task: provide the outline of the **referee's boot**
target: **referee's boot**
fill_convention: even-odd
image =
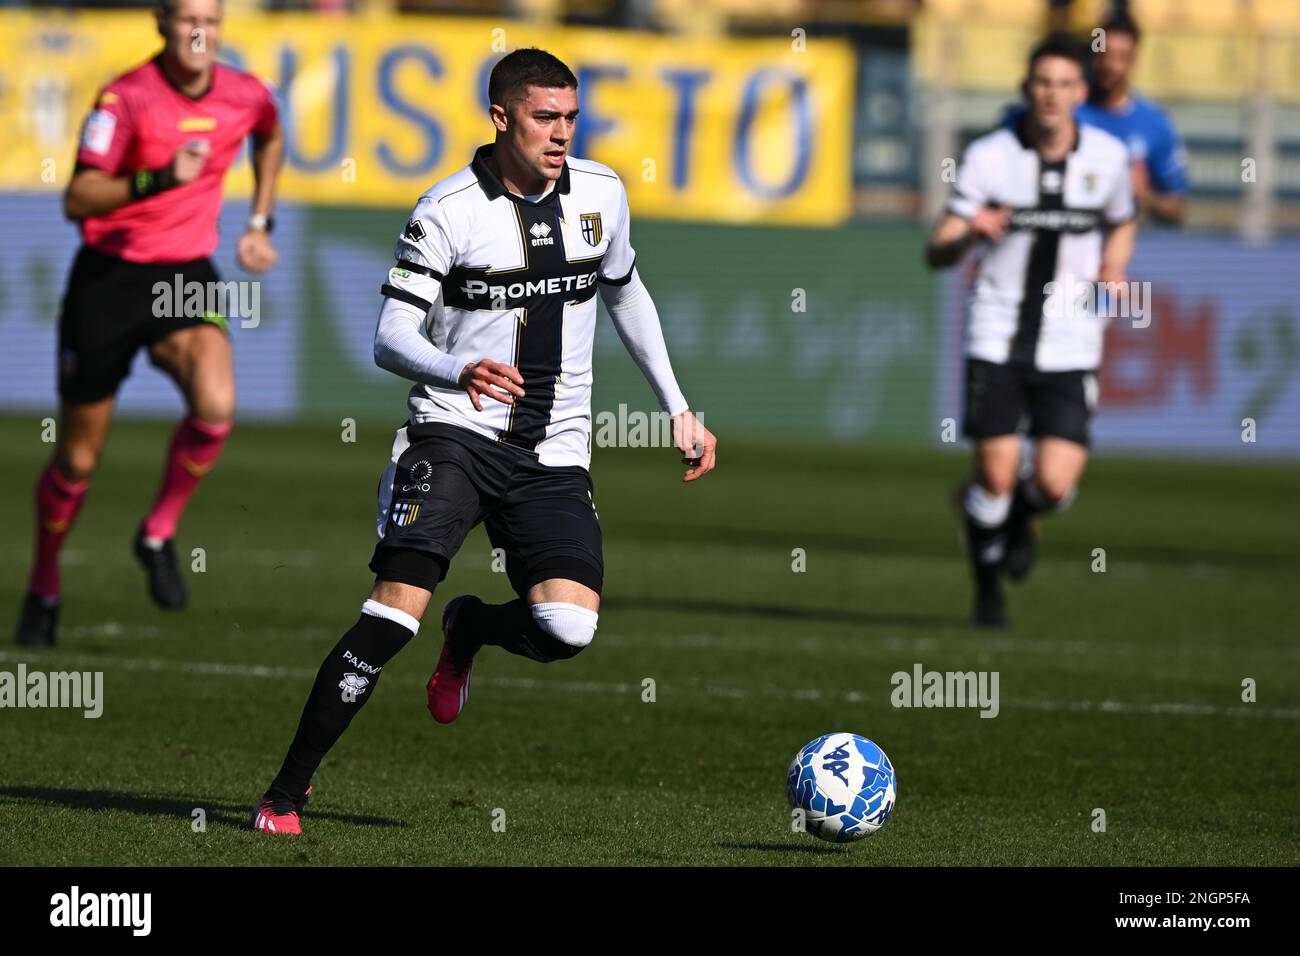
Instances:
[[[33,592],[29,592],[25,598],[15,636],[16,643],[21,646],[35,648],[52,647],[56,644],[57,627],[60,603],[57,598],[52,600],[44,598]]]
[[[150,597],[159,607],[166,610],[178,610],[184,608],[187,602],[187,589],[176,558],[172,539],[163,540],[156,548],[147,544],[142,526],[136,536],[133,547],[135,555],[147,572]]]

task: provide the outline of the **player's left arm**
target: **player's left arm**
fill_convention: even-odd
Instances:
[[[625,193],[620,183],[620,220],[613,232],[598,277],[601,296],[621,340],[655,393],[662,407],[671,416],[674,439],[687,469],[682,480],[689,482],[701,478],[716,466],[717,439],[691,410],[677,383],[670,361],[658,314],[652,299],[635,269],[635,254],[630,244],[630,213]]]
[[[283,128],[278,116],[273,98],[268,89],[258,122],[252,130],[252,165],[254,180],[254,192],[252,208],[247,227],[237,244],[237,256],[240,266],[251,272],[262,272],[274,266],[278,260],[278,255],[270,239],[270,230],[278,177],[282,165],[285,149]]]
[[[634,267],[623,282],[614,284],[602,281],[600,287],[602,298],[621,340],[671,418],[674,439],[683,456],[681,461],[688,466],[683,480],[689,482],[704,476],[716,466],[717,440],[690,409],[676,382],[657,311],[649,293]]]
[[[1102,211],[1105,227],[1098,281],[1102,283],[1122,283],[1127,281],[1128,265],[1134,250],[1137,232],[1135,196],[1130,178],[1121,166],[1113,176],[1113,184]],[[1117,156],[1117,165],[1126,162],[1124,158]]]
[[[1127,270],[1135,247],[1137,232],[1137,221],[1131,219],[1107,230],[1103,243],[1101,264],[1098,277],[1100,283],[1122,283],[1127,281]]]

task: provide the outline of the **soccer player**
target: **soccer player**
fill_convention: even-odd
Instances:
[[[617,174],[601,164],[568,155],[578,114],[576,77],[564,63],[540,49],[519,49],[502,58],[490,73],[488,94],[496,141],[478,148],[470,164],[425,191],[396,243],[396,262],[384,283],[374,348],[376,364],[416,383],[409,393],[409,421],[399,429],[379,489],[378,542],[369,565],[376,580],[356,622],[329,653],[319,670],[283,765],[252,816],[255,830],[297,834],[311,779],[325,755],[372,694],[384,667],[415,635],[435,590],[470,529],[484,521],[493,547],[502,549],[515,600],[494,605],[470,595],[451,599],[442,612],[443,648],[427,688],[429,712],[440,723],[455,721],[467,701],[475,655],[487,644],[543,663],[572,658],[590,644],[596,631],[603,572],[601,536],[590,475],[592,364],[598,289],[620,336],[670,417],[689,483],[715,468],[717,439],[694,417],[675,380],[654,305],[636,270],[626,192]]]
[[[1076,121],[1103,129],[1127,145],[1130,157],[1132,186],[1138,210],[1159,223],[1180,224],[1185,216],[1185,197],[1190,187],[1184,146],[1169,117],[1156,103],[1132,93],[1131,80],[1136,67],[1140,31],[1136,23],[1127,13],[1117,12],[1100,25],[1105,45],[1092,55],[1092,76],[1089,97],[1076,111]],[[1021,105],[1007,110],[1002,124],[1012,129],[1024,118],[1025,110]]]
[[[956,264],[972,246],[981,254],[967,313],[964,434],[974,441],[974,476],[961,492],[969,554],[976,586],[973,623],[978,626],[1006,626],[1001,574],[1017,579],[1027,576],[1035,557],[1035,518],[1069,506],[1086,462],[1105,322],[1096,309],[1097,284],[1123,284],[1137,229],[1125,145],[1100,129],[1076,123],[1074,110],[1086,96],[1083,55],[1068,37],[1052,36],[1032,50],[1023,91],[1030,107],[1015,129],[1001,129],[974,140],[965,151],[950,204],[931,234],[926,257],[934,269]],[[1031,473],[1020,476],[1022,430],[1036,441]]]
[[[1189,188],[1185,151],[1180,138],[1167,115],[1158,105],[1131,92],[1131,78],[1136,66],[1140,31],[1134,19],[1121,12],[1113,15],[1101,25],[1106,45],[1092,57],[1093,83],[1089,99],[1077,112],[1078,121],[1104,129],[1126,144],[1130,152],[1133,190],[1138,209],[1159,221],[1172,224],[1180,223],[1184,216],[1185,195]]]
[[[255,191],[252,214],[236,248],[240,266],[254,273],[270,268],[278,259],[269,237],[275,184],[284,151],[274,96],[259,79],[215,62],[221,39],[221,0],[161,0],[155,16],[165,47],[156,57],[105,86],[83,127],[76,167],[65,194],[65,214],[79,222],[83,241],[69,275],[59,323],[58,369],[61,410],[54,456],[37,481],[35,558],[15,639],[24,646],[54,645],[61,594],[59,551],[83,503],[106,438],[117,391],[140,347],[147,348],[151,362],[175,380],[189,411],[174,433],[155,502],[138,529],[132,549],[146,570],[151,597],[163,609],[180,609],[187,601],[172,542],[180,516],[202,477],[212,468],[231,429],[235,400],[231,351],[224,317],[158,301],[156,282],[170,290],[196,281],[209,290],[219,280],[209,257],[216,248],[223,175],[251,134]]]

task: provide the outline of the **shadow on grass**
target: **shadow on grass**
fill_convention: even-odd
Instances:
[[[836,846],[794,843],[790,844],[766,843],[720,843],[718,848],[725,849],[767,852],[846,855],[849,849],[845,846]]]
[[[675,597],[671,599],[635,597],[609,596],[602,598],[602,610],[631,610],[761,617],[790,620],[797,620],[904,628],[922,628],[963,627],[968,623],[967,619],[956,615],[879,613],[825,608],[809,608],[795,606],[746,602],[736,603]]]
[[[250,828],[253,806],[251,801],[245,806],[194,797],[178,797],[138,794],[113,791],[11,786],[0,788],[0,804],[26,804],[63,806],[71,809],[95,811],[116,810],[147,816],[191,818],[194,808],[205,810],[208,822],[243,830]],[[314,818],[368,826],[405,827],[405,822],[378,817],[313,811],[310,815]]]

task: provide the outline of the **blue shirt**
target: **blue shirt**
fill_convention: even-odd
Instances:
[[[1123,110],[1111,110],[1089,101],[1078,108],[1075,115],[1078,122],[1100,128],[1125,143],[1132,159],[1142,161],[1146,167],[1152,189],[1157,193],[1186,194],[1190,187],[1183,144],[1167,115],[1159,106],[1144,98],[1131,96],[1128,104]],[[1007,109],[1001,126],[1013,129],[1027,111],[1022,104]]]

